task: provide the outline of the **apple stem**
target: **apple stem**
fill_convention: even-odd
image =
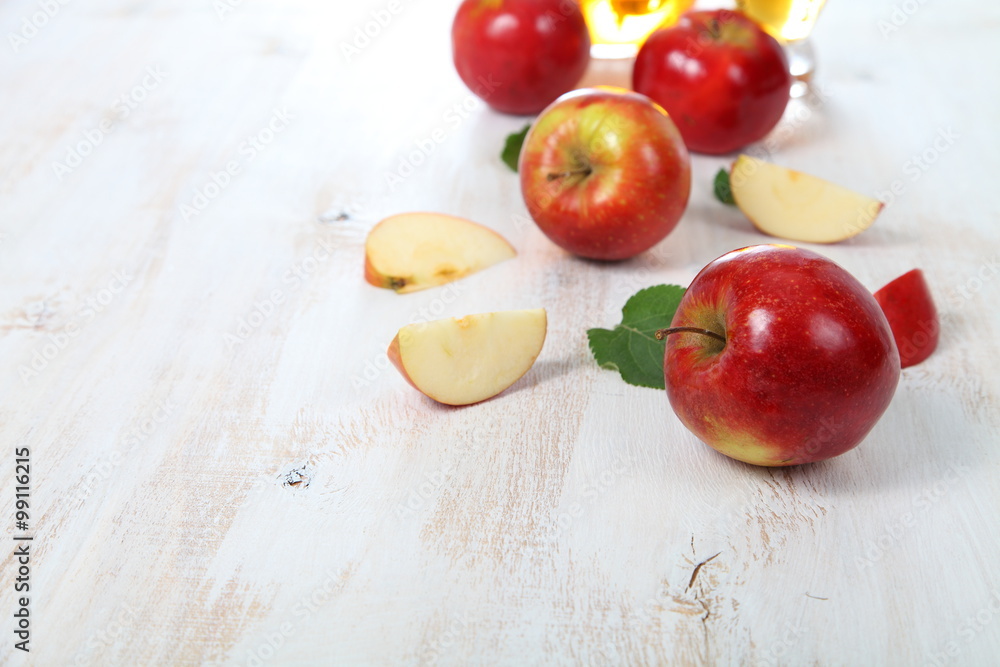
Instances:
[[[589,166],[579,168],[562,172],[551,173],[547,174],[547,180],[552,181],[561,178],[565,178],[577,175],[589,176],[592,172],[592,168]]]
[[[709,34],[713,40],[719,40],[722,35],[722,31],[720,22],[718,18],[713,16],[710,20],[709,26]]]
[[[695,333],[709,336],[723,343],[727,342],[724,336],[710,330],[694,327],[673,327],[662,329],[655,331],[655,339],[662,340],[668,335],[678,333]]]

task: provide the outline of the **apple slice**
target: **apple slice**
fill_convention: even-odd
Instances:
[[[389,346],[388,357],[408,382],[415,388],[436,401],[451,405],[467,405],[495,396],[510,386],[528,371],[541,351],[546,336],[547,318],[545,309],[535,309],[478,314],[407,325],[400,330]]]
[[[884,206],[880,201],[811,175],[789,169],[741,154],[733,164],[730,180],[732,192],[736,204],[759,230],[772,236],[795,241],[819,243],[833,243],[853,237],[870,226]]]
[[[517,252],[502,236],[483,226],[465,219],[437,213],[408,213],[391,216],[381,221],[370,232],[366,240],[365,280],[373,285],[394,290],[398,293],[407,293],[447,283],[515,256]]]
[[[881,307],[888,321],[900,355],[901,367],[906,368],[924,361],[937,348],[940,327],[936,308],[926,282],[920,269],[914,269],[892,281],[874,293],[874,297]]]

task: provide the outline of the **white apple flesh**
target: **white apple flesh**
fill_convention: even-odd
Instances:
[[[502,236],[483,226],[465,219],[437,213],[406,213],[392,216],[378,223],[368,234],[365,249],[365,280],[373,285],[394,290],[398,293],[408,293],[453,281],[515,256],[517,252]]]
[[[388,357],[408,382],[415,388],[436,401],[450,405],[465,405],[479,402],[501,393],[525,374],[533,365],[543,346],[547,328],[547,318],[545,309],[533,309],[478,314],[407,325],[402,328],[389,346]]]
[[[733,197],[738,207],[760,231],[779,238],[796,241],[818,243],[833,243],[853,237],[871,226],[883,207],[882,202],[820,178],[741,154],[733,164],[730,181]]]

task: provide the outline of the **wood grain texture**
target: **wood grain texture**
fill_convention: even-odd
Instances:
[[[675,233],[641,258],[610,265],[573,260],[549,243],[527,218],[516,179],[497,158],[505,136],[527,121],[491,113],[462,86],[450,63],[449,28],[457,2],[399,2],[390,21],[354,53],[344,49],[389,2],[93,2],[63,4],[31,37],[14,44],[41,5],[18,0],[0,6],[7,43],[0,56],[0,323],[0,434],[7,457],[0,483],[0,516],[5,517],[0,663],[13,665],[634,664],[994,664],[1000,652],[1000,412],[998,286],[1000,192],[993,183],[1000,101],[989,74],[1000,70],[996,8],[971,2],[923,3],[895,29],[893,3],[830,2],[816,30],[821,98],[792,106],[781,127],[757,149],[776,161],[893,201],[872,229],[844,244],[816,247],[874,289],[914,266],[924,269],[943,317],[941,348],[928,362],[905,371],[892,406],[861,447],[837,459],[797,469],[765,470],[730,461],[697,442],[673,416],[662,392],[632,387],[591,362],[584,330],[614,324],[627,297],[649,284],[688,282],[702,265],[733,248],[767,241],[738,213],[713,202],[710,179],[726,159],[695,156],[692,203]],[[443,407],[414,392],[386,363],[385,348],[399,327],[414,320],[534,306],[548,309],[549,337],[535,368],[498,398],[463,409]],[[519,257],[445,287],[400,296],[363,282],[364,235],[385,215],[421,209],[463,216],[496,229],[516,246]],[[14,649],[13,450],[32,449],[31,654]],[[584,82],[628,84],[628,64],[594,63]]]

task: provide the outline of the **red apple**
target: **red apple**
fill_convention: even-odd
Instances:
[[[589,63],[590,39],[586,23],[577,4],[567,0],[465,0],[459,8],[452,25],[452,39],[454,64],[463,82],[492,108],[508,114],[535,114],[578,83]]]
[[[664,107],[673,118],[690,150],[710,154],[725,154],[761,139],[778,123],[788,102],[792,80],[783,48],[776,40],[743,14],[728,10],[688,12],[675,26],[659,30],[648,38],[637,55],[633,72],[633,86],[636,91],[647,95]]]
[[[522,193],[529,212],[542,231],[557,245],[575,254],[592,259],[619,260],[639,254],[662,240],[674,229],[686,207],[690,192],[690,159],[681,137],[667,113],[645,96],[623,89],[603,87],[573,91],[561,97],[543,112],[527,134],[520,154],[519,169]]]
[[[928,287],[921,270],[914,269],[892,281],[874,293],[874,297],[881,307],[891,327],[900,355],[902,369],[923,362],[937,347],[939,336],[939,322],[937,312]]]
[[[785,466],[824,460],[844,453],[860,443],[888,407],[898,382],[900,371],[899,357],[889,324],[871,293],[844,269],[816,253],[790,246],[760,245],[733,251],[708,264],[696,277],[684,295],[667,332],[683,328],[668,335],[664,360],[665,383],[671,406],[684,425],[709,446],[734,459],[763,466]]]

